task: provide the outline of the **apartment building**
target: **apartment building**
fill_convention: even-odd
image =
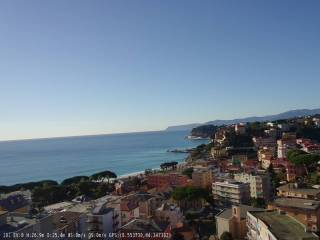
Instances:
[[[239,182],[245,183],[249,183],[250,185],[250,194],[251,198],[263,198],[268,201],[271,197],[271,185],[270,178],[268,174],[256,174],[241,173],[237,174],[234,174],[234,179]]]
[[[204,188],[210,188],[214,179],[214,176],[212,171],[208,169],[194,168],[194,170],[192,174],[192,182],[193,186]]]
[[[308,188],[302,187],[300,186],[296,183],[288,183],[288,184],[278,187],[278,191],[277,195],[280,197],[284,197],[299,198],[314,200],[320,200],[320,189]]]
[[[216,182],[212,183],[212,191],[214,200],[216,200],[220,205],[224,205],[224,206],[228,205],[237,204],[245,204],[249,202],[250,200],[250,185],[251,184],[247,183],[238,182],[234,180],[227,180],[223,182]]]
[[[117,214],[114,210],[114,208],[107,207],[106,205],[101,205],[103,206],[99,206],[95,207],[91,213],[87,214],[87,222],[88,234],[93,233],[96,237],[98,233],[99,234],[106,234],[103,236],[95,238],[97,239],[110,239],[109,237],[109,233],[112,233],[117,228],[116,225]]]
[[[308,232],[306,228],[299,222],[295,219],[281,212],[275,211],[247,211],[247,226],[248,230],[246,238],[249,240],[310,240],[314,240],[319,239],[317,235],[313,234],[312,232]]]
[[[320,226],[320,201],[311,200],[307,199],[287,198],[278,198],[273,202],[268,204],[268,210],[278,210],[286,213],[290,216],[296,219],[300,222],[305,226],[307,230],[317,232]]]
[[[190,183],[190,179],[186,176],[178,173],[158,173],[156,174],[148,175],[147,178],[147,182],[149,186],[158,188],[171,187],[179,187],[186,186]]]
[[[275,146],[277,143],[275,138],[273,137],[254,137],[252,138],[254,145],[258,148],[260,148],[266,146]]]
[[[234,129],[236,133],[242,135],[246,133],[246,124],[244,123],[238,123],[240,124],[235,124],[235,129]]]

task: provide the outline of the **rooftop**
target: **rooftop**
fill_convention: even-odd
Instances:
[[[291,183],[278,187],[278,190],[284,191],[288,191],[300,193],[309,195],[313,195],[314,196],[320,193],[320,189],[308,188],[303,188],[297,187],[294,183]]]
[[[60,212],[53,215],[53,219],[52,221],[55,228],[56,229],[60,229],[72,223],[79,221],[80,217],[82,214],[78,212],[71,212],[68,211],[64,212]]]
[[[252,215],[261,220],[267,225],[270,231],[271,232],[276,236],[278,240],[296,240],[307,239],[309,240],[318,239],[318,237],[310,232],[306,232],[305,229],[302,224],[301,224],[292,218],[284,214],[280,214],[276,211],[262,211],[260,212],[250,212]]]
[[[283,207],[288,207],[304,209],[309,210],[317,210],[320,206],[320,201],[311,200],[307,199],[289,198],[279,198],[275,200],[271,205]]]
[[[17,231],[35,224],[45,218],[49,216],[47,215],[39,215],[32,217],[28,217],[27,215],[16,213],[8,213],[7,220],[6,224],[2,225],[0,228],[0,233],[13,232]]]
[[[122,227],[121,226],[121,231],[140,232],[164,232],[169,225],[169,223],[167,222],[155,222],[154,220],[150,219],[146,220],[142,219],[134,219]]]
[[[60,211],[60,210],[72,207],[72,206],[76,204],[75,203],[66,201],[57,203],[49,205],[48,205],[44,207],[45,211],[49,212],[54,211]]]
[[[246,218],[248,210],[249,211],[260,211],[264,210],[260,208],[256,208],[248,205],[241,205],[243,204],[239,205],[240,209],[240,215],[242,219]],[[229,209],[224,209],[223,211],[216,215],[217,218],[230,219],[232,218],[232,208],[227,208]]]
[[[0,216],[8,213],[7,211],[1,211],[0,209]]]

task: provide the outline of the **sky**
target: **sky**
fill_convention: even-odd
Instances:
[[[217,119],[226,119],[273,114],[294,109],[319,107],[320,71],[320,1],[272,0],[268,1],[256,0],[209,0],[194,1],[184,0],[83,0],[55,1],[31,0],[27,1],[7,0],[0,3],[0,140],[82,135],[139,131],[161,130],[170,125],[204,122]]]

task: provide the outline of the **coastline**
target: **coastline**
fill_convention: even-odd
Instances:
[[[202,143],[207,143],[207,140],[199,141],[191,141],[184,138],[188,133],[181,131],[175,132],[152,132],[135,134],[113,135],[107,135],[92,137],[83,137],[24,141],[14,142],[0,142],[0,168],[7,169],[0,176],[0,185],[9,186],[23,183],[38,182],[44,179],[51,179],[59,183],[66,179],[76,176],[89,176],[93,174],[107,170],[117,173],[118,179],[143,173],[145,169],[155,169],[159,168],[161,163],[175,161],[179,163],[184,162],[188,155],[187,153],[173,153],[166,151],[172,149],[191,149]],[[33,174],[26,174],[29,172]]]

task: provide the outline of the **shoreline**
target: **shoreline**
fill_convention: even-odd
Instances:
[[[109,179],[113,181],[122,180],[132,177],[145,177],[145,170],[142,171],[138,171],[120,175],[113,179]],[[60,181],[49,179],[44,179],[40,180],[36,180],[27,182],[18,183],[7,185],[0,185],[2,187],[12,187],[18,185],[22,185],[26,184],[35,183],[46,181],[54,181],[58,183],[60,185],[61,183],[64,179]],[[151,173],[156,173],[162,170],[161,169],[160,167],[155,167],[157,168],[148,168],[153,172]],[[179,162],[178,161],[177,167],[181,166],[187,163],[186,160],[187,159],[186,157],[183,161]],[[67,179],[72,178],[77,176],[72,176],[68,178],[65,178]],[[86,176],[85,174],[84,176]],[[105,181],[104,179],[103,181]]]

